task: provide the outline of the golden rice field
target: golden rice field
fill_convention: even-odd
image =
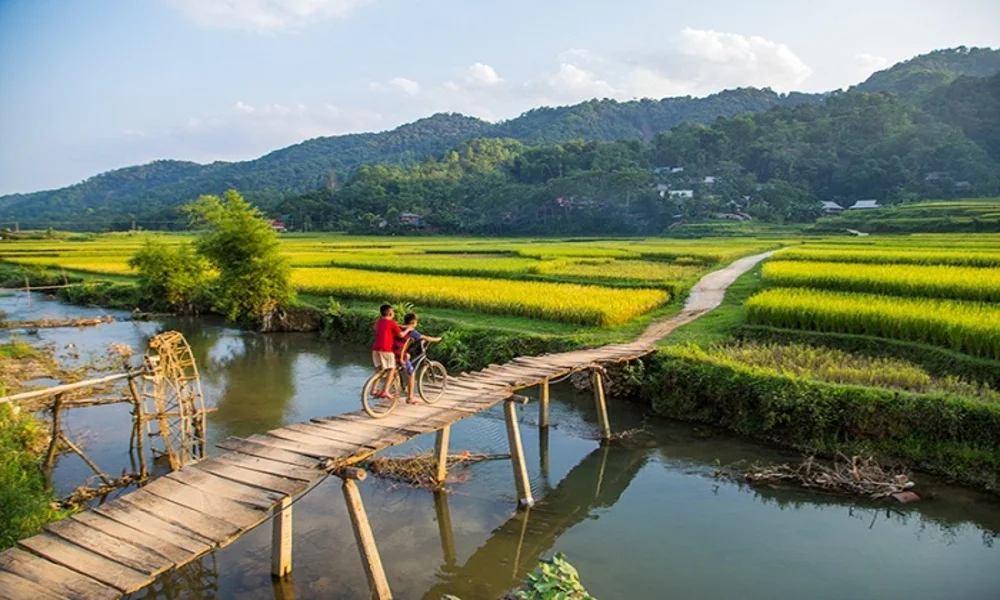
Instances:
[[[606,327],[622,324],[660,306],[669,300],[669,293],[663,290],[647,289],[619,289],[585,285],[428,275],[375,273],[369,271],[335,268],[292,270],[292,281],[296,289],[308,293],[377,300],[404,300],[424,305],[457,308],[479,312],[522,316]]]
[[[947,265],[985,267],[1000,267],[1000,249],[984,248],[980,246],[969,246],[959,249],[880,246],[815,246],[807,245],[783,250],[775,254],[772,260],[777,262],[787,260],[825,262],[936,265]]]
[[[1000,268],[969,267],[941,265],[879,264],[864,264],[841,262],[780,261],[765,264],[762,270],[762,277],[767,284],[784,287],[804,287],[914,297],[945,298],[986,302],[1000,302]]]
[[[982,357],[1000,360],[1000,305],[922,298],[908,298],[796,288],[777,288],[764,291],[750,298],[745,305],[747,319],[750,323],[795,329],[869,335],[931,344]]]

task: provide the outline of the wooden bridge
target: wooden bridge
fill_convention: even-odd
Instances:
[[[445,480],[450,426],[503,402],[516,490],[522,508],[534,504],[514,405],[528,401],[514,392],[538,385],[541,428],[549,425],[549,382],[584,369],[591,372],[598,421],[603,441],[611,437],[604,396],[603,366],[633,360],[654,352],[657,340],[719,305],[732,281],[772,253],[747,257],[703,278],[692,289],[684,309],[673,318],[653,324],[637,341],[563,353],[513,359],[510,363],[450,378],[445,395],[434,405],[404,405],[383,419],[374,420],[361,411],[311,420],[245,438],[229,438],[219,445],[230,453],[194,464],[159,478],[133,492],[45,527],[45,532],[19,542],[20,546],[0,553],[0,599],[23,600],[116,598],[147,586],[161,574],[227,545],[266,520],[273,518],[272,575],[282,578],[291,571],[292,501],[331,474],[343,479],[343,492],[373,598],[392,598],[357,485],[366,473],[354,466],[377,452],[430,432],[436,432],[437,478]]]

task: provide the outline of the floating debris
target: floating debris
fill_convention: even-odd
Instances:
[[[462,483],[468,480],[468,473],[463,471],[454,472],[453,468],[491,460],[504,460],[510,458],[510,454],[474,454],[467,451],[460,454],[447,456],[448,473],[446,481],[442,483],[436,480],[437,464],[436,457],[431,453],[402,457],[377,457],[367,461],[366,468],[372,475],[404,483],[413,487],[423,487],[433,489],[439,489],[450,483]]]
[[[745,480],[751,484],[782,483],[794,483],[806,488],[819,489],[853,495],[863,495],[876,500],[892,497],[901,502],[911,502],[920,498],[909,490],[916,485],[910,479],[909,473],[898,468],[890,468],[880,465],[871,457],[854,456],[849,458],[839,452],[832,464],[828,465],[811,456],[798,465],[783,464],[775,465],[763,465],[755,463],[745,468],[730,468],[717,471],[716,475]]]

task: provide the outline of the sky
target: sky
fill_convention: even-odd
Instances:
[[[702,96],[737,86],[770,87],[778,92],[843,89],[894,63],[931,50],[962,45],[1000,47],[1000,3],[995,0],[703,0],[697,3],[659,0],[71,0],[0,0],[0,194],[58,188],[112,169],[166,158],[196,161],[245,160],[309,138],[388,129],[437,112],[458,112],[494,121],[512,118],[536,106],[570,104],[597,97],[623,100],[684,95]]]

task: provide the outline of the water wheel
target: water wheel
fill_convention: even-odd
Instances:
[[[146,424],[154,459],[167,460],[172,471],[205,457],[206,441],[205,408],[197,366],[188,343],[180,332],[168,331],[155,336],[150,340],[144,359],[146,373],[143,377],[143,419]]]

